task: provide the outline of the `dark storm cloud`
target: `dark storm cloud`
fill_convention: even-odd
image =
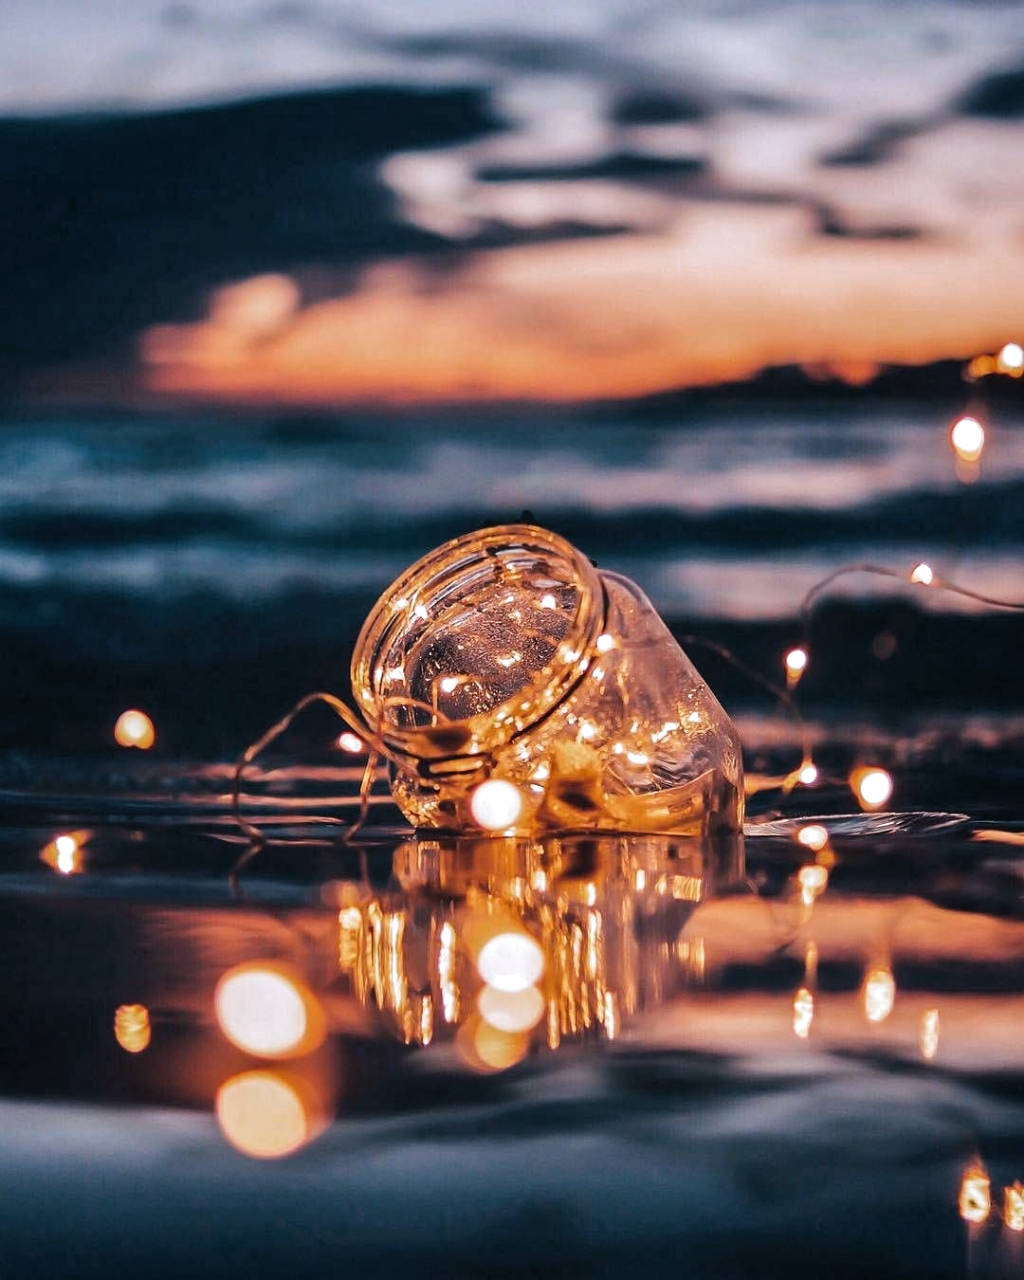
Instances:
[[[480,180],[492,182],[543,181],[553,182],[601,179],[634,183],[659,183],[667,179],[688,178],[703,175],[708,171],[708,162],[704,157],[681,156],[673,157],[657,156],[621,151],[576,164],[553,166],[546,165],[498,166],[482,167],[476,174]]]
[[[966,89],[955,104],[956,109],[965,115],[1008,120],[1018,120],[1024,117],[1024,64],[1016,67],[992,73],[979,79]]]
[[[229,278],[306,263],[357,264],[381,256],[429,249],[445,242],[401,219],[393,194],[375,175],[379,159],[396,150],[451,144],[499,127],[482,89],[463,88],[432,91],[385,87],[363,87],[156,113],[0,120],[0,177],[4,190],[0,260],[6,304],[0,312],[0,369],[9,374],[36,364],[106,353],[151,322],[195,316],[208,289]]]

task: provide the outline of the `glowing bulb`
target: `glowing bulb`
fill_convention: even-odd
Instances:
[[[544,998],[535,985],[518,991],[510,992],[488,985],[483,988],[478,998],[477,1005],[480,1015],[485,1022],[501,1031],[510,1032],[525,1032],[534,1027],[544,1015],[545,1007]]]
[[[789,676],[796,677],[803,673],[807,666],[808,656],[806,650],[800,647],[796,647],[787,652],[784,659],[785,668]]]
[[[850,776],[850,785],[862,808],[866,810],[880,810],[891,798],[893,790],[893,781],[891,776],[886,770],[876,767],[867,767],[855,770]]]
[[[146,750],[152,747],[155,741],[155,729],[152,721],[147,714],[137,709],[130,709],[121,713],[114,726],[114,736],[117,743],[122,746]]]
[[[79,865],[78,855],[79,849],[77,841],[73,836],[65,834],[57,836],[54,842],[54,846],[56,853],[56,867],[58,871],[65,875],[71,874],[77,870]]]
[[[808,848],[817,852],[824,848],[829,842],[829,834],[826,828],[819,824],[810,824],[800,828],[796,837],[798,842]]]
[[[1024,347],[1015,342],[1008,342],[1002,347],[997,356],[997,367],[1000,372],[1009,374],[1013,376],[1019,376],[1024,369]]]
[[[991,1210],[991,1188],[988,1173],[979,1163],[968,1167],[963,1174],[959,1193],[958,1204],[960,1216],[966,1221],[978,1224],[985,1222]]]
[[[599,653],[606,653],[612,650],[615,646],[615,639],[611,634],[605,633],[598,636],[596,643],[596,647]]]
[[[817,864],[809,864],[800,868],[797,878],[800,886],[803,900],[806,905],[810,906],[816,897],[820,895],[826,888],[828,880],[828,871],[824,866]]]
[[[816,784],[819,778],[819,771],[816,765],[812,763],[808,763],[802,766],[798,774],[798,781],[803,785],[808,786],[812,786]]]
[[[910,577],[910,581],[915,584],[924,585],[930,585],[933,581],[934,576],[933,571],[927,563],[921,562],[916,565],[912,571]]]
[[[544,972],[545,964],[544,954],[538,942],[528,933],[521,931],[508,931],[493,936],[482,946],[477,957],[477,969],[485,983],[501,992],[512,993],[522,992],[535,985]]]
[[[892,972],[885,966],[875,966],[869,970],[864,981],[861,994],[865,1016],[871,1023],[880,1023],[889,1016],[893,1008],[896,988]]]
[[[938,1049],[940,1025],[938,1009],[934,1008],[925,1011],[922,1016],[919,1039],[920,1050],[923,1057],[929,1061],[935,1058]]]
[[[540,607],[545,609],[552,610],[557,607],[557,602],[555,597],[552,593],[548,593],[543,595],[540,601]]]
[[[365,745],[362,739],[354,733],[346,731],[341,734],[337,740],[337,746],[341,749],[351,754],[361,754],[365,749]]]
[[[245,1052],[264,1057],[289,1056],[308,1051],[318,1043],[318,1028],[310,1014],[316,1010],[312,995],[284,971],[271,965],[256,962],[237,966],[222,977],[215,990],[214,1005],[218,1023],[226,1038]]]
[[[814,1011],[814,1000],[813,995],[809,989],[801,986],[795,994],[793,1002],[793,1031],[799,1038],[807,1039],[813,1019]]]
[[[985,431],[978,419],[965,415],[954,422],[950,431],[950,439],[953,449],[961,460],[974,463],[982,456],[985,440]]]
[[[486,830],[503,830],[512,826],[520,816],[522,809],[522,795],[512,783],[502,779],[489,779],[478,786],[473,792],[470,803],[470,811],[475,821]]]
[[[218,1089],[215,1106],[218,1123],[226,1140],[243,1154],[260,1159],[272,1159],[287,1156],[306,1144],[313,1135],[311,1108],[294,1083],[275,1072],[255,1070],[243,1073],[228,1080]]]
[[[1004,1208],[1003,1219],[1007,1228],[1016,1232],[1024,1232],[1024,1186],[1018,1181],[1012,1185],[1004,1187]]]
[[[150,1043],[151,1033],[149,1012],[144,1004],[126,1004],[118,1006],[115,1012],[114,1031],[117,1042],[126,1052],[135,1054],[144,1051]]]

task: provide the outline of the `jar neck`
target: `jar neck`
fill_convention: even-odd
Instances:
[[[584,677],[605,622],[605,594],[600,576],[591,562],[568,541],[537,525],[517,524],[486,528],[449,541],[414,563],[381,596],[366,619],[354,649],[351,671],[353,690],[366,723],[399,752],[417,758],[453,758],[483,754],[501,746],[546,718]],[[423,717],[397,715],[394,708],[402,703],[403,656],[446,612],[488,586],[542,579],[572,588],[572,605],[564,610],[565,629],[549,658],[507,699],[479,713],[431,727]],[[397,699],[390,684],[399,687]]]

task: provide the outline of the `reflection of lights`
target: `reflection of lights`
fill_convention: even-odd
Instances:
[[[243,1073],[228,1080],[218,1090],[215,1107],[218,1122],[227,1141],[243,1154],[260,1159],[272,1159],[287,1156],[306,1144],[313,1135],[312,1109],[297,1084],[274,1071],[256,1070]]]
[[[800,1038],[804,1039],[808,1038],[814,1014],[814,1000],[811,991],[806,987],[800,987],[795,995],[793,1002],[793,1031]]]
[[[808,824],[799,829],[796,838],[799,843],[816,852],[821,850],[828,844],[829,834],[826,828],[819,824]]]
[[[935,1057],[938,1049],[940,1029],[939,1011],[935,1007],[926,1011],[922,1014],[919,1040],[920,1052],[925,1059],[930,1061]]]
[[[214,999],[217,1021],[224,1035],[240,1049],[258,1056],[273,1057],[293,1055],[309,1051],[319,1043],[322,1026],[315,998],[287,973],[276,966],[259,962],[240,965],[224,975],[217,986]]]
[[[884,769],[877,767],[864,767],[854,770],[849,779],[850,785],[861,807],[866,810],[876,810],[881,808],[890,800],[893,790],[893,781],[891,775]]]
[[[144,1004],[125,1004],[118,1006],[115,1012],[114,1025],[115,1038],[123,1050],[133,1054],[141,1052],[148,1047],[151,1037],[149,1012]]]
[[[152,721],[147,714],[137,709],[130,709],[121,713],[115,724],[114,731],[115,740],[120,746],[145,750],[151,748],[155,741],[155,729]]]
[[[444,922],[440,928],[438,956],[438,978],[442,1001],[442,1010],[445,1021],[450,1024],[458,1020],[460,1008],[459,990],[455,980],[455,958],[456,934],[454,926],[449,922]]]
[[[470,810],[475,821],[486,830],[503,830],[513,825],[519,817],[522,810],[522,797],[518,789],[511,783],[502,779],[490,779],[480,784],[473,792],[470,804]]]
[[[472,1015],[463,1025],[456,1036],[455,1047],[463,1061],[473,1070],[480,1073],[488,1073],[506,1070],[515,1065],[525,1057],[529,1049],[530,1039],[526,1033],[504,1031],[492,1026],[477,1015]]]
[[[545,963],[544,954],[538,942],[528,932],[502,932],[490,938],[481,948],[477,957],[477,968],[485,983],[503,992],[521,992],[534,985],[543,974]]]
[[[820,864],[809,864],[800,868],[797,876],[803,901],[809,907],[813,902],[825,889],[828,881],[828,870]]]
[[[1013,376],[1020,376],[1024,369],[1024,348],[1016,342],[1007,342],[999,351],[996,358],[998,371]]]
[[[492,986],[485,986],[478,997],[477,1006],[483,1020],[496,1029],[507,1032],[526,1032],[539,1022],[545,1011],[544,998],[535,985],[516,992],[503,991]]]
[[[1006,1228],[1016,1232],[1024,1232],[1024,1186],[1018,1181],[1012,1185],[1004,1187],[1004,1205],[1003,1218]]]
[[[783,658],[788,680],[792,684],[797,682],[807,668],[808,662],[808,653],[803,647],[795,647],[787,652]]]
[[[65,875],[69,875],[80,869],[79,847],[77,841],[72,835],[63,834],[56,837],[54,841],[54,846],[56,853],[56,869]]]
[[[816,784],[819,778],[819,771],[816,765],[812,762],[808,762],[801,767],[798,774],[798,780],[802,785],[810,787]]]
[[[599,635],[595,643],[595,647],[599,653],[606,653],[612,650],[615,646],[615,640],[613,636],[607,633]]]
[[[950,431],[951,444],[958,457],[963,461],[976,462],[981,456],[984,448],[985,438],[984,428],[978,420],[970,416],[963,416],[954,422]]]
[[[362,739],[357,735],[349,731],[342,732],[337,740],[337,746],[344,751],[351,754],[361,754],[365,749],[365,745]]]
[[[540,603],[540,607],[545,609],[552,610],[557,607],[557,602],[555,597],[553,594],[547,593],[541,597]]]
[[[933,582],[934,576],[932,568],[925,562],[919,562],[913,569],[910,576],[910,581],[915,584],[924,585],[929,585]]]
[[[990,1180],[987,1172],[980,1163],[969,1166],[963,1174],[959,1193],[958,1204],[960,1216],[966,1221],[978,1224],[983,1223],[988,1217],[991,1210],[991,1193]]]
[[[868,972],[863,983],[861,995],[865,1016],[871,1023],[880,1023],[888,1017],[893,1008],[896,988],[894,979],[890,970],[884,966],[874,966]]]

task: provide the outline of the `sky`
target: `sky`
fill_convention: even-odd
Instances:
[[[21,393],[318,405],[506,399],[581,401],[747,378],[768,366],[798,363],[861,382],[882,363],[917,364],[993,350],[1024,333],[1024,24],[1019,4],[944,0],[696,3],[413,3],[132,3],[8,0],[0,62],[0,169],[13,193],[0,259],[14,302],[0,322],[1,371]]]

